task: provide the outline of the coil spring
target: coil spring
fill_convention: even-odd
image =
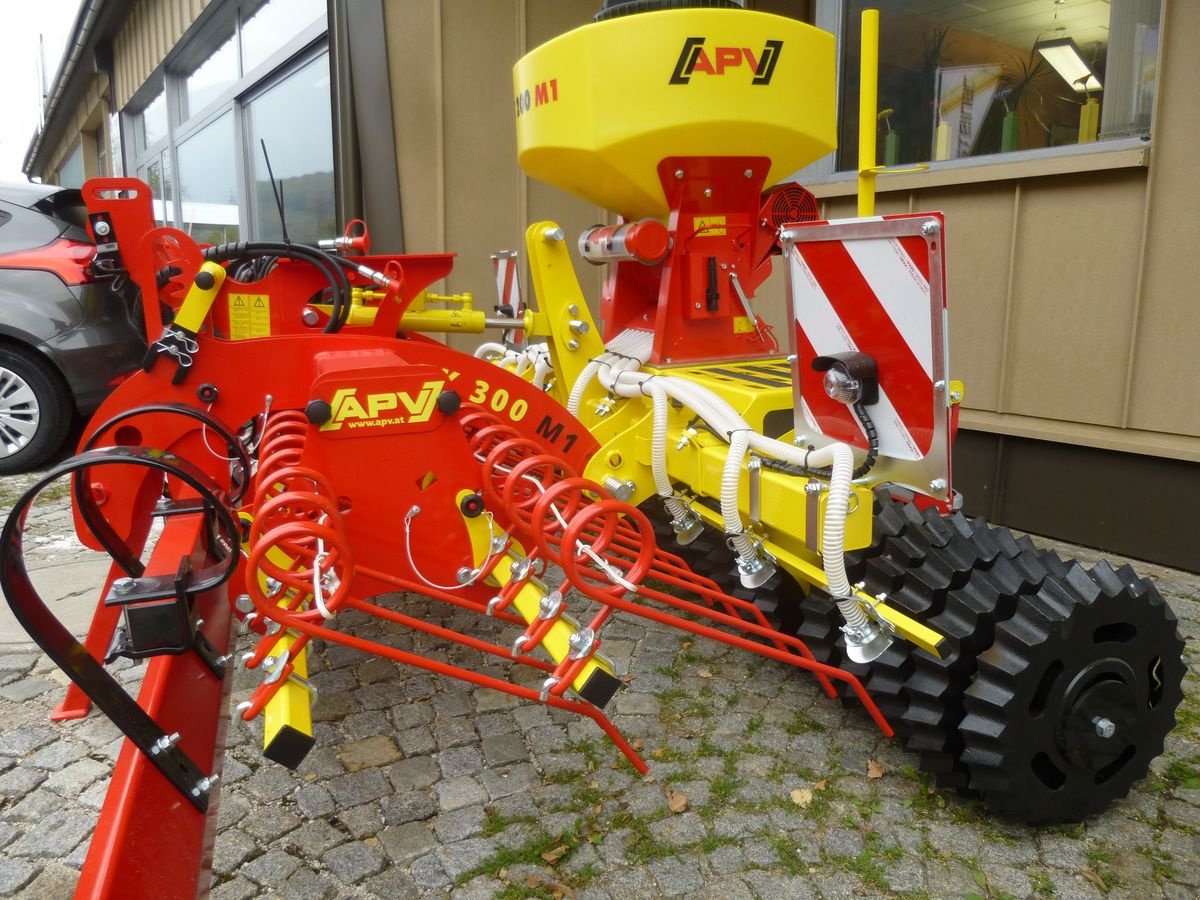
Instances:
[[[302,412],[285,411],[273,414],[263,430],[249,539],[250,549],[247,570],[247,590],[261,615],[269,619],[280,608],[306,619],[321,620],[332,617],[349,596],[354,568],[338,497],[322,473],[301,464],[309,425]],[[260,582],[263,577],[279,585],[268,593]],[[265,655],[259,647],[254,656]]]

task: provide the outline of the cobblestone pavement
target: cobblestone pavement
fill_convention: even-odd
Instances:
[[[315,709],[317,746],[295,773],[261,759],[256,728],[232,725],[221,790],[213,897],[579,897],[933,897],[1188,898],[1200,895],[1200,709],[1195,638],[1200,634],[1200,577],[1143,564],[1180,617],[1191,665],[1180,722],[1150,776],[1105,814],[1077,827],[1037,830],[997,822],[970,799],[932,789],[914,769],[915,759],[878,734],[860,711],[829,702],[804,673],[657,626],[616,621],[606,630],[606,650],[633,677],[614,702],[615,722],[642,747],[652,775],[641,779],[592,724],[550,709],[326,645],[311,662],[321,697]],[[32,647],[0,647],[0,895],[64,897],[74,885],[120,743],[116,729],[100,716],[53,726],[48,717],[65,679]],[[510,667],[347,613],[338,626],[450,661],[472,662],[490,674],[507,674]],[[64,499],[31,522],[39,565],[76,559],[81,552],[67,538]],[[504,638],[497,623],[421,599],[397,596],[393,603],[446,624]],[[0,510],[5,510],[26,478],[0,479]],[[239,672],[234,701],[246,698],[255,678]],[[125,664],[118,678],[135,687],[142,669]],[[1092,562],[1097,554],[1059,545],[1059,551]]]

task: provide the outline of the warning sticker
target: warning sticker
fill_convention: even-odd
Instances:
[[[694,217],[694,228],[697,235],[711,236],[726,235],[726,216],[721,216],[698,216]]]
[[[235,340],[271,336],[270,312],[270,295],[252,294],[230,294],[229,301],[230,339]]]

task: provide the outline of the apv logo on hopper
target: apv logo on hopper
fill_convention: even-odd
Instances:
[[[322,431],[341,429],[345,425],[353,429],[424,423],[430,420],[445,381],[426,381],[415,397],[406,392],[380,392],[367,394],[360,399],[356,388],[337,389],[332,399],[330,420],[321,426]]]
[[[688,84],[694,74],[722,76],[744,67],[752,73],[751,85],[765,85],[770,83],[784,42],[770,39],[757,54],[751,48],[727,46],[714,46],[711,55],[705,47],[706,37],[690,37],[685,40],[669,84]]]

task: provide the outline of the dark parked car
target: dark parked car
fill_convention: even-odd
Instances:
[[[0,475],[24,471],[41,464],[61,448],[75,417],[92,413],[111,389],[140,364],[146,348],[140,303],[132,286],[109,279],[97,280],[89,273],[88,264],[96,251],[86,231],[86,210],[79,190],[48,185],[0,183]]]

